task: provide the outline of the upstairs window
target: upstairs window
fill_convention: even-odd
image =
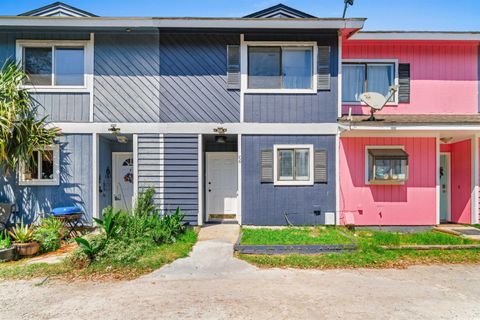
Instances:
[[[289,46],[248,46],[248,89],[313,89],[313,47],[305,46],[301,47]]]
[[[20,185],[59,185],[59,149],[58,144],[54,146],[48,147],[41,151],[34,151],[32,157],[28,163],[21,164],[20,169]]]
[[[377,92],[383,94],[384,96],[388,95],[390,86],[395,85],[395,63],[368,63],[357,62],[353,63],[342,63],[342,101],[346,103],[356,103],[360,102],[360,95],[365,92]],[[395,95],[391,98],[391,102],[395,102]]]
[[[26,86],[45,87],[81,87],[85,86],[85,52],[84,47],[74,46],[46,46],[37,45],[33,46],[22,46],[22,63],[25,71],[29,77],[25,84]]]
[[[405,182],[408,178],[408,154],[401,148],[395,148],[367,147],[367,161],[368,183],[373,184],[396,184]]]

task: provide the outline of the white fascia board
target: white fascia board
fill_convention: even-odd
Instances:
[[[159,133],[186,134],[215,134],[214,129],[220,127],[226,128],[228,134],[248,134],[271,135],[289,134],[302,135],[336,135],[338,128],[337,123],[115,123],[117,128],[119,128],[122,134]],[[48,125],[60,128],[63,133],[102,133],[106,134],[110,133],[109,129],[113,123],[63,123],[57,122]]]
[[[266,19],[224,18],[134,18],[77,17],[16,17],[6,16],[0,18],[0,27],[66,27],[121,28],[238,28],[281,29],[340,29],[344,28],[353,29],[361,29],[364,23],[364,19],[277,19],[270,18]]]
[[[436,41],[434,40],[443,41],[480,41],[480,33],[474,32],[363,32],[361,31],[356,33],[349,38],[349,40],[427,40]]]
[[[440,125],[432,124],[434,125],[395,125],[387,126],[389,125],[381,126],[364,126],[343,124],[339,124],[339,128],[343,131],[369,131],[373,132],[378,131],[434,131],[457,131],[461,132],[468,131],[475,131],[480,130],[480,125],[475,124],[475,125],[462,124]]]

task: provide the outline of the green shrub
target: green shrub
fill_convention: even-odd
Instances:
[[[58,250],[61,246],[61,239],[63,235],[63,226],[61,221],[50,215],[49,217],[42,219],[40,225],[36,229],[33,236],[35,241],[39,242],[41,246],[40,250],[44,253]]]
[[[0,238],[0,250],[3,249],[7,249],[11,247],[11,239],[9,235],[6,231],[5,231],[3,235]]]
[[[118,224],[118,220],[117,216],[120,214],[120,211],[116,211],[111,207],[107,207],[102,211],[103,219],[104,220],[100,219],[94,218],[94,220],[98,225],[102,227],[102,228],[105,233],[107,240],[113,237],[117,237],[120,232],[120,227]]]
[[[183,224],[183,220],[185,215],[181,213],[179,206],[174,214],[170,215],[166,214],[160,218],[159,225],[157,229],[155,229],[154,240],[159,243],[172,243],[176,241],[180,235],[184,232],[185,228]]]
[[[107,242],[106,238],[105,238],[101,236],[95,236],[97,237],[92,237],[89,239],[80,237],[76,237],[75,240],[79,247],[81,252],[89,259],[89,262],[93,262],[96,258],[97,254],[104,248]]]

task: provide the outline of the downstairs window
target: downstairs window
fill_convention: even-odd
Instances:
[[[367,161],[368,183],[371,184],[401,184],[408,180],[408,154],[401,148],[372,148],[367,147]]]
[[[59,185],[59,149],[58,144],[54,146],[46,147],[45,150],[39,151],[34,151],[32,157],[28,163],[22,163],[20,166],[20,170],[19,185]]]

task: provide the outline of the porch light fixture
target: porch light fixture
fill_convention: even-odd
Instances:
[[[222,127],[219,127],[212,130],[216,133],[215,139],[215,142],[218,143],[222,144],[226,143],[227,137],[225,134],[227,131],[227,129]]]
[[[440,138],[440,141],[445,144],[446,144],[450,143],[453,139],[453,137],[444,137]]]
[[[128,137],[124,136],[125,135],[120,135],[120,128],[117,127],[116,124],[111,124],[110,128],[108,128],[108,132],[109,130],[116,138],[119,143],[124,144],[128,142]]]

